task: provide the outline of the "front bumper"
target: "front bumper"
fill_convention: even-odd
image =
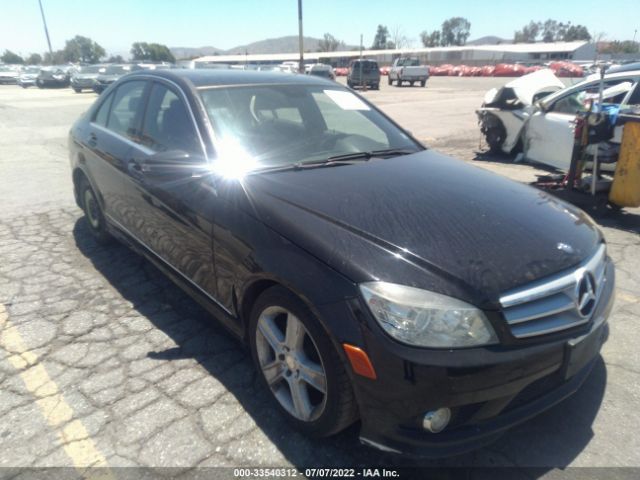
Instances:
[[[37,78],[35,82],[37,86],[41,87],[60,88],[67,87],[70,83],[68,78],[62,79],[56,79],[49,77],[45,78]]]
[[[561,334],[553,334],[511,345],[457,350],[428,350],[401,345],[374,328],[366,310],[356,311],[355,316],[363,327],[364,346],[379,377],[375,380],[354,375],[354,389],[360,410],[362,424],[360,438],[363,443],[387,451],[422,457],[441,457],[463,453],[494,441],[506,430],[529,419],[550,408],[575,392],[587,377],[608,334],[607,318],[614,302],[614,267],[609,263],[607,267],[608,282],[590,322]],[[441,433],[430,433],[422,428],[422,419],[425,413],[443,407],[451,408],[452,416],[450,424]]]
[[[108,83],[98,82],[96,82],[98,81],[94,82],[91,88],[97,93],[101,93],[109,87],[113,82]]]
[[[95,83],[95,79],[80,79],[72,77],[71,81],[70,83],[72,88],[87,89],[92,89]]]

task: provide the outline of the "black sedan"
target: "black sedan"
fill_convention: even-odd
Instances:
[[[142,70],[142,67],[135,64],[114,64],[101,68],[100,70],[93,80],[91,87],[96,93],[100,94],[113,83],[124,75],[135,71]]]
[[[63,65],[57,66],[49,66],[41,68],[36,78],[35,83],[38,88],[55,88],[68,87],[70,80],[70,74],[71,66]]]
[[[575,392],[589,373],[607,336],[607,319],[613,303],[614,269],[601,234],[585,213],[546,194],[426,149],[365,99],[335,83],[312,76],[256,72],[167,70],[134,72],[114,83],[71,128],[69,146],[75,196],[97,241],[107,242],[113,235],[147,257],[206,308],[235,335],[248,343],[264,386],[286,418],[305,433],[324,436],[334,434],[359,419],[361,442],[388,451],[431,456],[454,454],[491,441],[509,427],[534,416]]]

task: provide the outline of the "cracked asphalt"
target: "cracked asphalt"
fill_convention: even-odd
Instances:
[[[260,387],[247,351],[154,267],[122,245],[99,246],[92,240],[79,209],[74,205],[66,146],[68,127],[95,98],[93,94],[78,95],[69,90],[23,90],[15,86],[1,86],[0,95],[0,235],[0,476],[26,477],[41,467],[110,467],[114,479],[126,474],[116,467],[175,467],[171,475],[191,475],[196,467],[279,466],[305,467],[388,465],[422,467],[475,466],[509,466],[516,477],[551,477],[564,467],[640,467],[640,360],[637,337],[640,308],[640,209],[631,209],[595,218],[603,230],[617,268],[618,291],[615,309],[610,319],[611,335],[590,377],[576,395],[537,418],[510,431],[491,446],[455,458],[436,461],[417,461],[384,454],[358,445],[357,425],[333,438],[321,440],[306,438],[288,427]],[[501,79],[433,78],[426,89],[386,87],[364,94],[415,135],[441,150],[520,181],[531,181],[540,170],[478,153],[478,133],[474,112],[487,88],[500,84]]]

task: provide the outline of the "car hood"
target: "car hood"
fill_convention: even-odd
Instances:
[[[509,90],[509,96],[514,96],[522,105],[527,106],[532,104],[534,96],[538,93],[544,91],[554,92],[565,88],[564,83],[549,69],[542,69],[518,78],[507,83],[503,87],[490,89],[485,95],[484,100],[484,104],[491,104],[504,94],[502,90]],[[510,95],[512,91],[513,95]]]
[[[585,213],[543,192],[432,151],[424,151],[412,155],[324,168],[256,174],[245,177],[242,183],[247,199],[246,208],[270,227],[356,282],[380,280],[426,288],[463,298],[483,306],[496,305],[500,294],[505,291],[574,266],[593,253],[601,239],[599,231]]]
[[[80,79],[93,79],[97,78],[99,74],[93,73],[77,73],[73,75],[73,78]]]
[[[95,78],[99,81],[105,83],[109,82],[113,82],[120,78],[123,74],[122,75],[118,74],[114,74],[112,75],[99,75]]]

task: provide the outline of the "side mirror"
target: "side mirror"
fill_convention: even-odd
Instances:
[[[542,112],[545,113],[547,112],[547,109],[541,101],[542,100],[537,100],[534,102],[534,106],[536,109],[537,110]]]
[[[170,176],[175,177],[195,177],[205,175],[210,169],[210,165],[202,155],[193,154],[180,150],[167,150],[169,151],[159,152],[149,157],[140,165],[142,173],[149,176],[160,177]]]

